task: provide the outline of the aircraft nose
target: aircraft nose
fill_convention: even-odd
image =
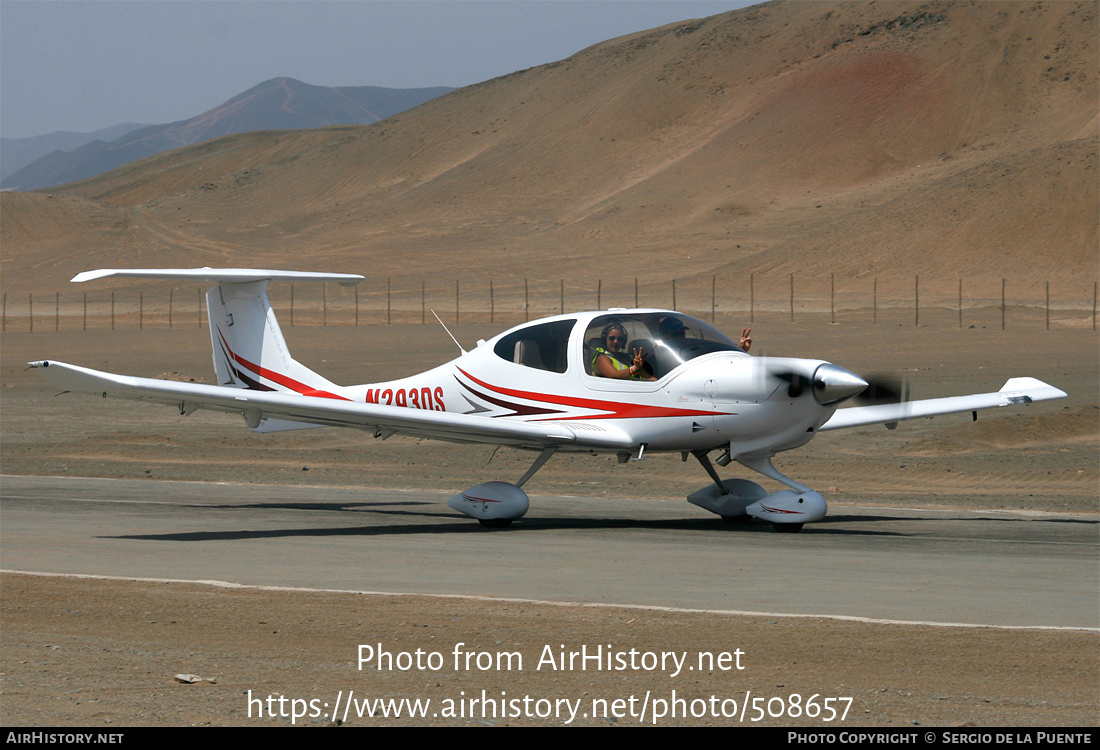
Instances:
[[[823,405],[831,405],[858,394],[868,387],[867,381],[855,374],[838,366],[830,364],[822,364],[816,370],[813,377],[813,390],[816,400]]]

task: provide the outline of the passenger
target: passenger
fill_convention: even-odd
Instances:
[[[621,352],[627,341],[627,334],[625,328],[617,322],[611,322],[603,330],[601,336],[603,346],[597,348],[592,364],[594,372],[600,376],[617,379],[637,379],[642,377],[644,362],[642,349],[634,349],[633,363],[628,366],[620,357],[625,357]]]
[[[679,318],[670,316],[663,319],[659,325],[659,330],[660,334],[663,339],[683,339],[686,335],[687,329]]]
[[[659,331],[662,338],[668,340],[685,338],[687,330],[682,321],[678,318],[670,316],[662,320],[659,325]],[[751,336],[751,328],[743,328],[740,338],[739,343],[740,348],[746,353],[750,350],[753,340]]]

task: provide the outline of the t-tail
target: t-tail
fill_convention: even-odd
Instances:
[[[311,281],[332,282],[352,286],[365,278],[361,275],[249,269],[198,269],[105,269],[78,274],[72,281],[79,282],[108,277],[171,279],[216,282],[216,286],[207,291],[206,300],[215,372],[219,385],[242,388],[341,399],[340,387],[293,359],[267,295],[268,284],[272,281],[306,282]]]

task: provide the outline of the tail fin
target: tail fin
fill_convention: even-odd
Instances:
[[[182,279],[213,281],[218,285],[208,291],[206,297],[215,371],[219,385],[336,398],[337,386],[292,358],[267,295],[267,287],[270,281],[334,281],[343,285],[353,285],[362,280],[362,275],[296,272],[252,269],[202,269],[107,269],[82,273],[72,279],[77,282],[107,277]]]

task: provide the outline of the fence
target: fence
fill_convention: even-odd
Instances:
[[[446,322],[489,323],[504,326],[563,312],[614,307],[652,307],[676,309],[707,320],[732,319],[748,323],[809,321],[832,324],[904,325],[926,327],[1069,328],[1097,330],[1098,282],[1070,284],[1046,281],[939,279],[917,276],[908,280],[868,278],[800,277],[795,274],[754,274],[733,279],[716,276],[653,282],[635,278],[610,280],[523,279],[424,281],[368,279],[352,288],[326,284],[280,284],[271,286],[270,297],[283,326],[411,324],[434,322],[432,311]],[[202,327],[206,325],[204,287],[182,287],[153,281],[110,291],[4,292],[0,304],[2,331],[45,331]]]

